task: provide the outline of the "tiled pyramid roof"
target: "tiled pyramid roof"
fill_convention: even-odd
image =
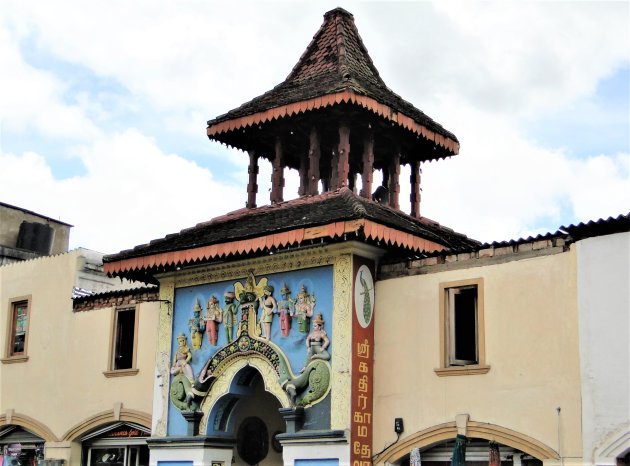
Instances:
[[[341,189],[314,196],[305,196],[285,202],[252,209],[242,209],[198,225],[119,253],[103,257],[105,268],[108,273],[116,273],[122,270],[147,269],[194,262],[204,259],[208,260],[233,254],[248,254],[269,249],[303,244],[310,239],[322,239],[339,240],[346,234],[375,242],[379,241],[385,246],[413,251],[469,248],[478,242],[428,219],[417,219],[392,208],[358,196],[346,187]]]
[[[279,117],[347,102],[359,105],[394,121],[450,149],[453,154],[458,152],[459,144],[455,136],[411,104],[390,90],[381,78],[371,59],[355,25],[352,15],[340,7],[325,13],[323,24],[285,81],[264,94],[208,122],[208,136]],[[235,119],[244,119],[235,123]],[[275,112],[280,107],[286,107]]]

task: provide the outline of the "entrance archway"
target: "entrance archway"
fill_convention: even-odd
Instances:
[[[258,464],[262,466],[282,464],[282,452],[279,444],[275,439],[275,435],[285,431],[285,423],[279,411],[282,406],[278,398],[267,390],[263,377],[257,368],[251,365],[246,365],[238,370],[231,379],[228,391],[215,402],[207,417],[207,434],[215,436],[228,436],[236,439],[234,454],[236,464]]]

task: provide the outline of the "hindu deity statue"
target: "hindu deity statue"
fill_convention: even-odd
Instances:
[[[262,308],[262,311],[260,319],[260,323],[264,334],[262,337],[267,340],[270,340],[271,332],[271,326],[273,318],[273,314],[277,312],[277,304],[276,300],[273,296],[274,288],[267,284],[263,289],[263,295],[258,299]]]
[[[199,350],[202,345],[202,335],[205,330],[206,325],[201,315],[202,308],[199,299],[197,299],[193,308],[193,318],[190,319],[188,323],[190,329],[191,339],[192,345],[194,350]]]
[[[293,308],[294,304],[294,300],[290,298],[291,292],[285,282],[281,290],[281,295],[282,299],[277,302],[280,321],[280,325],[281,333],[283,337],[288,337],[290,332],[291,324],[291,318],[294,314]]]
[[[322,314],[318,313],[313,321],[313,329],[306,338],[307,354],[307,363],[314,359],[330,360],[330,355],[327,350],[330,343],[329,339],[323,328],[325,323]]]
[[[310,322],[316,302],[314,293],[309,295],[304,285],[302,285],[301,290],[297,296],[297,301],[295,304],[295,309],[294,314],[297,319],[298,331],[305,334],[309,332]]]
[[[178,343],[178,347],[176,351],[173,364],[170,370],[170,373],[175,376],[181,373],[192,382],[194,378],[192,367],[190,365],[192,358],[192,353],[187,343],[187,336],[182,332],[177,338]]]
[[[260,303],[259,299],[265,295],[265,288],[267,285],[267,278],[262,278],[257,284],[253,271],[250,270],[244,284],[237,282],[234,285],[235,293],[239,300],[239,306],[241,310],[241,322],[247,322],[246,328],[249,336],[259,337],[261,333],[260,324],[257,317],[257,314]],[[242,329],[242,326],[239,326],[239,336]]]
[[[208,340],[212,346],[216,346],[218,338],[218,328],[219,324],[222,320],[223,313],[219,305],[219,302],[216,296],[211,296],[207,303],[206,312],[206,317],[204,318]]]
[[[238,308],[235,302],[235,293],[230,291],[224,293],[224,302],[225,304],[223,308],[222,319],[224,327],[226,338],[228,344],[233,341],[233,332],[238,310]]]

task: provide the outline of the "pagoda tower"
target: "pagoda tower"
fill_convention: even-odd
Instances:
[[[272,171],[270,202],[274,204],[284,201],[284,168],[298,170],[300,182],[298,196],[318,195],[320,184],[324,192],[346,188],[356,191],[357,177],[361,177],[360,197],[373,199],[373,170],[383,170],[383,183],[374,196],[394,209],[399,209],[400,167],[408,163],[411,169],[411,216],[420,218],[420,163],[458,154],[459,144],[456,136],[386,87],[371,59],[354,23],[353,15],[341,8],[337,8],[325,14],[323,24],[286,79],[266,93],[208,122],[208,138],[248,152],[249,156],[248,208],[256,208],[258,161],[261,157],[271,161]]]
[[[324,22],[286,80],[268,92],[208,122],[208,138],[247,152],[250,160],[246,207],[165,237],[103,258],[105,271],[111,275],[159,285],[161,303],[151,446],[151,465],[174,461],[186,465],[275,464],[370,465],[372,456],[375,325],[399,318],[393,309],[377,305],[378,263],[470,248],[479,243],[420,215],[420,163],[456,155],[460,146],[455,136],[386,87],[370,58],[349,12],[337,7],[324,15]],[[269,159],[273,167],[270,205],[256,206],[259,158]],[[401,165],[411,165],[411,213],[401,212],[399,202]],[[284,169],[297,169],[300,179],[299,198],[284,200]],[[383,184],[375,188],[372,177],[375,170],[383,171]]]

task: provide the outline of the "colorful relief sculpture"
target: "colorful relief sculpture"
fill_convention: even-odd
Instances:
[[[363,277],[363,271],[361,271],[359,276],[361,285],[363,289],[361,293],[364,299],[363,302],[363,315],[366,323],[369,324],[371,320],[372,314],[372,306],[370,297],[370,293],[371,289]]]
[[[262,308],[262,312],[260,318],[260,322],[264,335],[261,336],[266,340],[270,340],[271,332],[271,326],[273,318],[273,314],[277,312],[277,304],[276,300],[273,296],[274,289],[272,286],[268,285],[264,287],[264,295],[258,299]]]
[[[300,333],[306,334],[309,332],[310,322],[310,318],[312,317],[314,308],[316,303],[315,294],[309,295],[304,285],[302,285],[301,290],[297,296],[297,301],[295,304],[295,315],[297,318],[298,329]]]
[[[191,339],[193,350],[198,350],[201,348],[203,339],[203,333],[205,330],[205,321],[201,318],[201,314],[202,308],[199,299],[197,299],[193,308],[193,318],[190,319],[188,323],[190,329]]]
[[[298,376],[293,375],[285,359],[280,359],[279,382],[283,389],[289,397],[293,405],[298,406],[309,406],[316,403],[324,398],[329,389],[331,380],[331,371],[329,363],[321,359],[311,360]]]
[[[219,305],[219,302],[216,296],[211,296],[207,303],[206,312],[206,317],[204,318],[206,331],[209,343],[213,346],[217,346],[218,336],[218,328],[219,324],[222,320],[223,313]]]
[[[235,302],[235,293],[230,291],[229,291],[224,294],[224,304],[222,318],[223,323],[227,342],[227,345],[233,341],[233,332],[236,321],[237,314],[238,308]]]
[[[294,301],[290,298],[291,292],[285,282],[281,290],[281,294],[282,300],[278,301],[278,310],[279,314],[280,322],[281,333],[283,337],[288,337],[290,332],[291,324],[291,319],[294,315],[293,306],[294,308]]]
[[[307,353],[306,364],[315,359],[330,360],[330,355],[327,349],[330,343],[329,339],[325,331],[323,330],[324,322],[322,314],[318,313],[313,321],[313,330],[306,338]]]
[[[238,282],[234,284],[235,293],[240,303],[241,315],[241,322],[247,322],[246,330],[249,335],[255,337],[259,337],[261,333],[260,324],[257,318],[257,313],[259,305],[259,300],[265,293],[264,289],[267,285],[267,278],[262,278],[257,284],[253,271],[250,271],[246,279],[245,284]],[[239,326],[239,331],[237,336],[240,336],[242,326]]]
[[[187,343],[187,338],[185,334],[181,333],[177,338],[178,344],[173,364],[170,370],[171,375],[175,375],[176,376],[182,374],[191,381],[194,377],[192,368],[190,365],[192,358],[192,353]]]

